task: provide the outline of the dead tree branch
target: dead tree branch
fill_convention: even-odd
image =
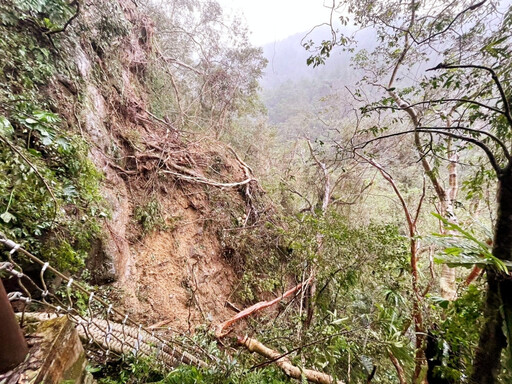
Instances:
[[[219,339],[226,335],[225,329],[241,319],[247,317],[256,312],[274,305],[279,302],[285,298],[290,296],[296,292],[305,288],[311,282],[311,278],[302,283],[290,289],[280,296],[270,301],[263,301],[253,305],[240,312],[236,315],[230,319],[220,324],[216,327],[215,336]]]
[[[317,156],[314,152],[310,139],[306,137],[306,141],[312,157],[317,165],[323,173],[324,179],[324,187],[322,205],[322,215],[325,213],[329,204],[332,191],[331,190],[331,181],[329,171],[325,163],[321,162]]]
[[[241,181],[242,182],[224,183],[216,182],[200,176],[196,177],[197,176],[190,176],[184,175],[180,173],[168,170],[162,170],[163,173],[169,174],[174,176],[180,179],[188,181],[212,186],[222,188],[230,188],[242,186],[247,184],[254,180],[252,178]]]
[[[295,366],[286,358],[282,357],[280,353],[267,347],[255,339],[247,336],[243,337],[239,337],[237,341],[251,352],[255,352],[267,358],[275,359],[277,366],[283,370],[286,375],[295,379],[300,379],[304,377],[311,382],[321,384],[345,384],[340,380],[336,380],[331,376],[315,370],[299,368],[300,367]]]

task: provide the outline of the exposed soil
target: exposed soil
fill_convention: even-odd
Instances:
[[[185,199],[176,199],[172,205],[172,212],[180,212],[181,222],[174,231],[157,232],[145,238],[141,245],[132,247],[136,255],[136,272],[134,277],[137,282],[135,295],[139,304],[136,312],[150,321],[170,320],[172,325],[182,330],[191,330],[195,324],[212,322],[227,318],[231,315],[224,305],[231,292],[235,279],[233,271],[221,257],[221,248],[217,239],[203,230],[201,223],[201,215],[191,207],[187,207]]]
[[[132,217],[128,226],[130,245],[130,261],[124,263],[128,268],[120,276],[117,284],[123,291],[122,295],[126,308],[139,319],[150,324],[155,323],[165,323],[182,331],[192,331],[196,325],[220,322],[232,316],[233,312],[224,305],[231,295],[237,280],[232,267],[223,256],[224,249],[218,237],[218,226],[230,221],[225,212],[220,213],[214,208],[215,202],[210,201],[210,194],[225,194],[226,200],[230,200],[231,204],[243,206],[243,201],[237,191],[208,191],[204,186],[178,182],[171,178],[160,182],[157,191],[153,191],[160,204],[167,228],[142,236],[140,226],[135,223]],[[140,188],[134,189],[132,184],[131,200],[144,201],[146,190]],[[241,179],[240,171],[230,177]],[[135,184],[140,184],[142,180],[138,180]]]
[[[149,324],[163,322],[180,330],[192,330],[198,324],[223,322],[234,314],[225,305],[238,281],[233,268],[222,255],[224,251],[220,236],[223,226],[238,225],[243,220],[247,202],[244,188],[217,188],[160,172],[166,167],[180,173],[186,172],[223,183],[241,181],[247,177],[247,169],[222,143],[191,135],[185,140],[171,124],[150,114],[142,75],[151,49],[151,25],[145,17],[139,19],[131,1],[123,1],[125,17],[135,26],[120,48],[122,53],[115,63],[109,62],[86,40],[79,37],[62,43],[67,54],[74,59],[77,93],[70,92],[65,83],[55,80],[48,92],[72,127],[78,126],[81,134],[91,145],[90,158],[105,177],[101,191],[110,210],[110,218],[104,222],[103,236],[93,248],[87,263],[96,284],[113,283],[119,292],[120,305],[137,319]],[[134,218],[135,207],[146,204],[152,198],[159,202],[166,226],[143,235],[141,226]],[[80,16],[85,24],[96,16],[86,6]],[[98,71],[102,73],[102,79],[98,81]]]

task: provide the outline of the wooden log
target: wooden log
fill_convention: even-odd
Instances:
[[[280,296],[270,301],[263,301],[253,305],[243,310],[236,315],[230,319],[220,324],[216,327],[215,336],[219,339],[223,337],[227,334],[226,329],[237,321],[241,319],[249,316],[253,313],[269,307],[279,302],[285,298],[300,290],[305,288],[311,281],[311,277],[309,279],[302,283],[290,289]]]
[[[244,337],[239,337],[238,340],[239,344],[243,345],[251,352],[255,352],[265,357],[275,361],[276,365],[280,367],[287,376],[300,380],[304,376],[309,381],[313,383],[324,384],[344,384],[344,382],[339,380],[335,380],[332,376],[315,370],[307,369],[302,369],[294,365],[285,357],[281,357],[282,354],[265,346],[265,345],[255,339],[246,336]]]

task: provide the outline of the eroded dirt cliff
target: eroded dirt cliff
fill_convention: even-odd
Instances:
[[[154,66],[153,24],[132,1],[122,0],[111,2],[92,1],[82,5],[77,16],[64,32],[52,37],[67,70],[55,74],[46,89],[47,94],[54,102],[55,111],[65,117],[68,127],[78,132],[89,144],[89,157],[102,174],[101,192],[108,210],[108,216],[103,222],[101,235],[95,240],[87,261],[93,283],[113,286],[112,297],[137,318],[146,322],[170,325],[182,330],[193,329],[196,324],[224,320],[233,314],[224,304],[230,300],[238,280],[231,262],[226,259],[226,246],[223,242],[224,233],[251,223],[257,212],[253,202],[260,190],[247,165],[226,145],[212,138],[207,130],[191,132],[179,128],[167,117],[158,117],[151,113],[146,71],[151,60]],[[174,81],[168,78],[161,81]]]

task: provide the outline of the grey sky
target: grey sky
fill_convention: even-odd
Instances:
[[[311,29],[315,25],[328,21],[330,12],[324,5],[325,0],[218,0],[225,11],[229,13],[234,12],[238,14],[243,14],[249,28],[252,32],[251,39],[255,45],[261,45],[283,39],[293,34]]]

